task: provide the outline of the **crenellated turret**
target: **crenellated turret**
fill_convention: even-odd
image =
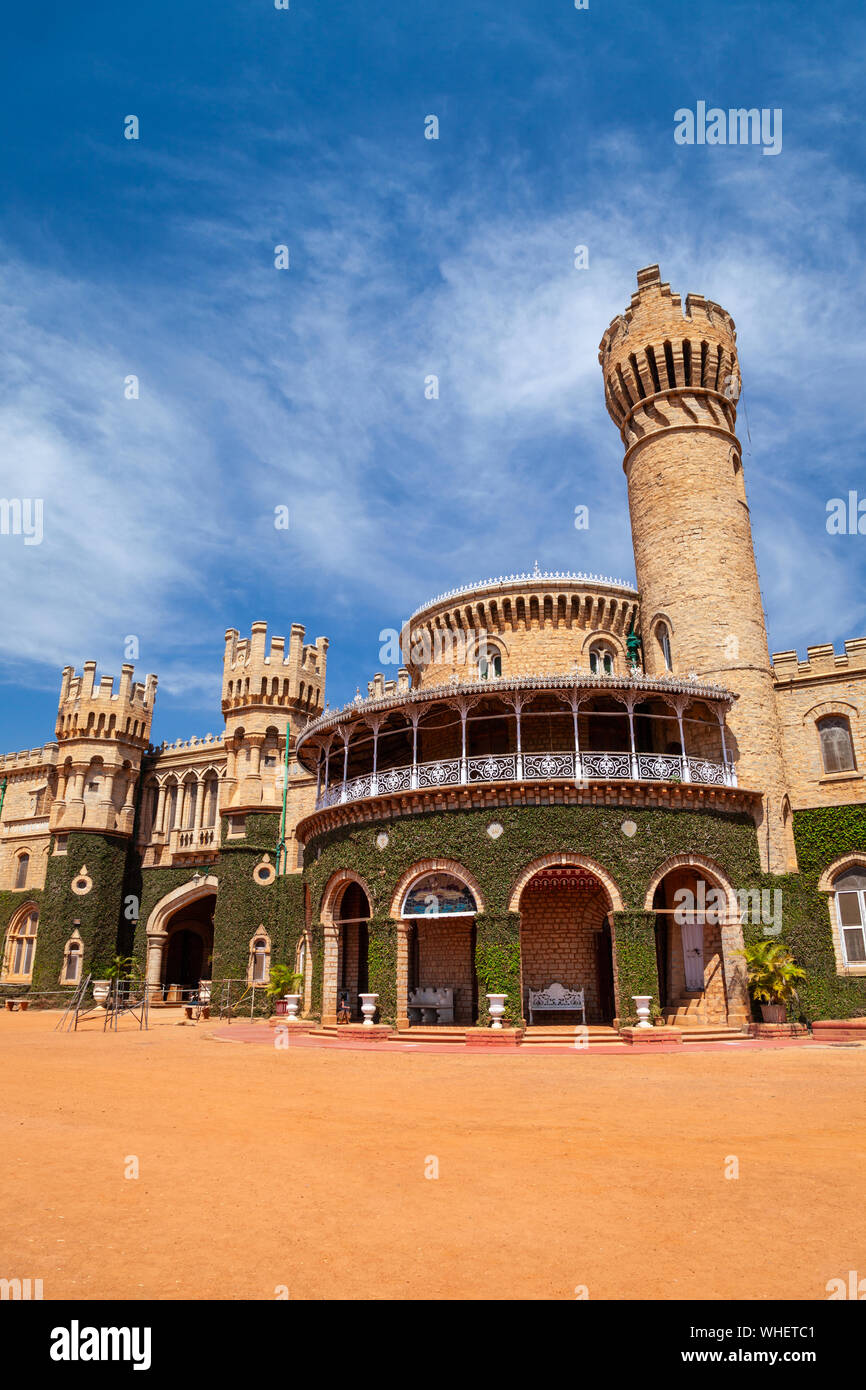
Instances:
[[[240,809],[275,810],[282,806],[286,730],[288,726],[290,777],[295,767],[293,747],[300,731],[323,710],[328,639],[320,636],[313,645],[304,643],[305,627],[297,622],[291,626],[287,652],[285,638],[275,636],[268,642],[266,621],[253,622],[250,638],[240,638],[237,628],[226,630],[222,695],[222,708],[226,723],[225,742],[228,758],[222,806],[233,811]]]
[[[150,673],[144,683],[133,683],[133,665],[123,664],[117,692],[110,674],[96,683],[96,661],[87,661],[80,676],[70,666],[63,669],[55,737],[59,746],[57,795],[51,810],[51,831],[67,831],[71,829],[127,835],[132,832],[134,817],[134,794],[143,754],[148,747],[158,678]]]

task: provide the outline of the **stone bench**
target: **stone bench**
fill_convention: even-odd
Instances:
[[[19,1010],[26,1011],[29,1005],[29,1000],[25,998],[10,998],[6,997],[5,1002],[6,1010],[11,1011]]]
[[[584,990],[568,990],[559,983],[554,983],[540,991],[529,991],[529,1021],[532,1026],[534,1013],[545,1011],[551,1012],[558,1011],[580,1012],[582,1025],[586,1025]]]
[[[450,988],[426,987],[409,991],[407,1012],[410,1024],[454,1024],[454,991]]]

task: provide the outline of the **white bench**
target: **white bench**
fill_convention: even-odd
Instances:
[[[408,991],[408,1015],[410,1023],[439,1024],[454,1024],[454,1013],[453,988],[444,988],[426,987]]]
[[[529,1021],[532,1026],[534,1012],[549,1011],[575,1011],[581,1013],[581,1021],[585,1026],[585,1003],[584,990],[568,990],[559,983],[554,983],[540,991],[529,991]]]

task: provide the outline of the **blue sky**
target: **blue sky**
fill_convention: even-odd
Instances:
[[[6,15],[6,69],[0,89],[0,496],[44,499],[43,544],[0,535],[0,750],[30,748],[52,737],[61,666],[96,659],[102,672],[119,674],[125,637],[139,638],[138,675],[160,675],[154,740],[218,731],[223,630],[262,618],[284,636],[294,620],[329,638],[328,697],[337,706],[380,669],[378,638],[435,593],[478,578],[540,566],[634,577],[620,440],[606,414],[596,348],[609,320],[628,305],[638,267],[657,261],[673,289],[718,299],[736,319],[745,392],[740,431],[772,651],[866,634],[864,537],[827,535],[827,500],[866,487],[861,450],[864,370],[864,129],[861,115],[866,26],[861,5],[591,2],[584,12],[566,0],[340,3],[160,0],[133,9],[97,0],[85,7],[51,6]],[[697,104],[783,108],[783,151],[674,144],[674,111]],[[590,530],[573,529],[576,505],[590,506]],[[122,138],[126,115],[139,116],[140,139]],[[589,247],[589,269],[573,268],[574,245]],[[274,268],[275,245],[289,246],[290,269]],[[124,378],[139,376],[140,399],[124,399]],[[425,400],[424,378],[439,376],[440,399]],[[423,138],[427,115],[439,117],[439,141]],[[291,511],[287,532],[272,523],[278,505]]]

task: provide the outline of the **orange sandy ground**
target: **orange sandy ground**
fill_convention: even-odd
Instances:
[[[369,1298],[572,1298],[582,1284],[593,1299],[824,1299],[827,1279],[866,1269],[864,1084],[866,1048],[813,1048],[655,1056],[405,1053],[381,1045],[362,1051],[292,1050],[215,1040],[212,1023],[178,1027],[163,1014],[151,1031],[108,1034],[87,1021],[75,1036],[52,1032],[57,1014],[0,1014],[2,1194],[0,1198],[0,1276],[43,1278],[45,1299],[272,1299],[283,1284],[292,1299]],[[739,1180],[724,1178],[728,1155],[739,1159]],[[140,1178],[123,1177],[130,1154],[139,1158]],[[424,1178],[429,1155],[438,1158],[439,1179]]]

